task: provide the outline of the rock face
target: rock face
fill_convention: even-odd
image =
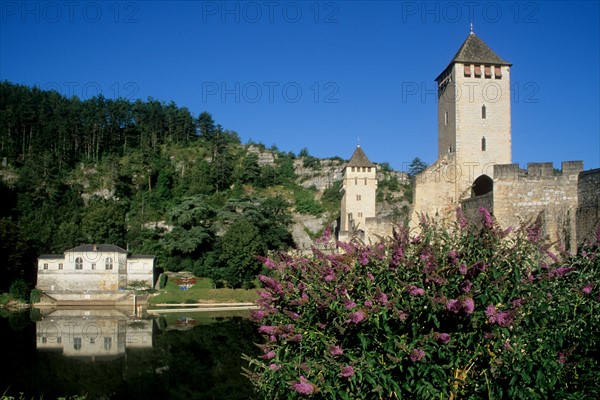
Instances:
[[[272,152],[267,150],[263,150],[257,146],[253,145],[249,145],[247,149],[247,153],[256,154],[258,158],[258,165],[262,167],[266,165],[272,166],[275,164],[275,160],[274,156]]]
[[[294,168],[295,172],[298,177],[298,183],[305,188],[315,187],[320,192],[321,192],[330,187],[337,181],[342,180],[342,173],[344,162],[338,159],[320,159],[312,165],[303,158],[294,159]]]
[[[310,236],[307,231],[311,232],[312,235],[316,234],[325,227],[326,221],[325,217],[317,217],[300,214],[293,214],[294,222],[292,229],[292,236],[296,245],[298,250],[305,250],[310,249],[313,243],[313,240]]]

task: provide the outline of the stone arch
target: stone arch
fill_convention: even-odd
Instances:
[[[493,192],[493,180],[489,176],[485,175],[481,175],[473,182],[472,189],[472,196],[470,197],[475,197],[487,194]]]

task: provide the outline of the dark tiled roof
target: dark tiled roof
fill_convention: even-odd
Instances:
[[[39,256],[38,259],[64,259],[64,255],[60,254],[61,255],[55,254],[43,254]]]
[[[361,167],[372,167],[373,165],[368,158],[362,149],[359,144],[354,152],[350,160],[346,166]]]
[[[470,33],[469,35],[452,60],[451,63],[458,62],[464,63],[465,62],[469,62],[485,64],[506,65],[511,65],[510,63],[502,59],[479,38],[474,33]]]
[[[448,65],[451,65],[457,62],[464,63],[484,64],[503,65],[511,66],[512,64],[501,58],[488,46],[478,37],[472,32],[471,32],[451,61]]]
[[[127,253],[127,251],[123,249],[118,246],[109,244],[99,244],[95,245],[91,244],[84,244],[68,250],[66,251],[71,252],[90,252],[94,251],[105,252],[114,252]],[[94,250],[94,245],[96,247]]]
[[[131,254],[130,258],[149,258],[153,259],[157,257],[153,255],[132,254]]]

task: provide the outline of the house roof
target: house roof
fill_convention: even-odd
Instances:
[[[39,256],[38,259],[64,259],[64,255],[60,254],[43,254]]]
[[[153,259],[157,257],[153,255],[132,254],[129,258],[148,258]]]
[[[487,64],[512,66],[512,64],[501,58],[486,44],[476,35],[471,31],[470,33],[450,62],[449,66],[457,62],[462,63]],[[435,79],[438,80],[439,76]]]
[[[71,249],[66,250],[66,252],[91,252],[95,251],[102,252],[114,252],[127,253],[127,251],[123,249],[118,246],[110,244],[84,244]]]
[[[370,167],[374,166],[368,158],[360,146],[361,145],[358,145],[346,167],[350,166],[353,167]]]

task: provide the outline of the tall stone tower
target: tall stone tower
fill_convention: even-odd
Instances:
[[[438,85],[438,158],[442,158],[445,154],[455,153],[459,168],[468,171],[478,164],[483,166],[491,164],[506,164],[511,163],[510,64],[498,56],[480,39],[472,31],[444,71],[435,79]],[[481,173],[493,174],[493,168],[489,168]]]
[[[448,65],[436,79],[438,90],[438,160],[417,176],[414,197],[414,212],[411,221],[412,226],[416,226],[417,214],[424,213],[432,217],[445,214],[455,209],[461,200],[490,193],[493,189],[494,165],[511,163],[511,124],[510,63],[501,58],[471,31],[470,33]]]
[[[376,214],[376,192],[377,186],[376,167],[368,158],[360,146],[358,145],[350,160],[344,168],[343,174],[341,210],[339,239],[343,241],[355,236],[362,240],[365,240],[367,218],[375,218]]]

